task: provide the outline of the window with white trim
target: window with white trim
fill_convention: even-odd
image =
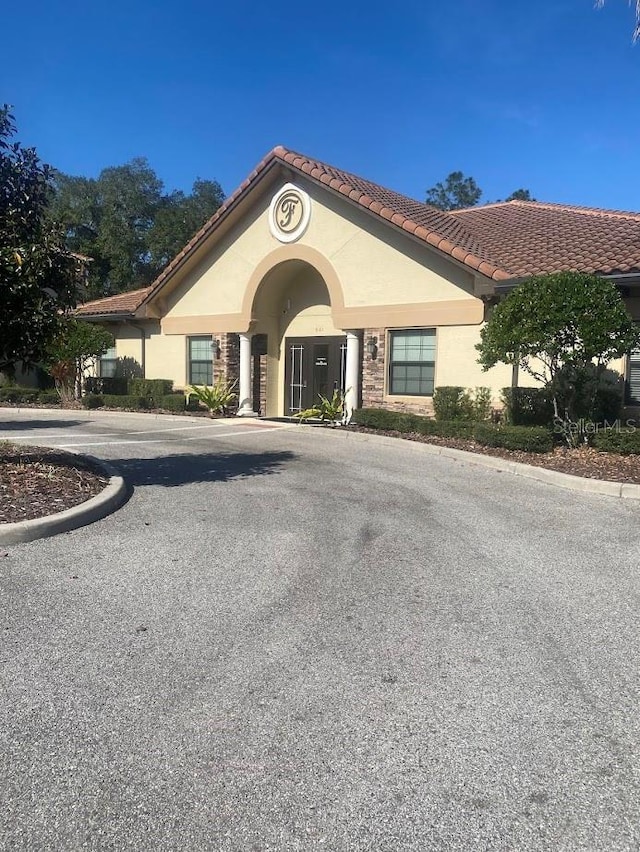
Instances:
[[[388,387],[390,395],[425,396],[433,396],[434,387],[436,348],[436,329],[404,329],[389,331],[389,380]]]
[[[188,382],[192,385],[213,385],[213,338],[209,336],[188,337]]]
[[[115,377],[117,368],[117,352],[115,344],[107,350],[98,360],[99,368],[99,376],[103,378],[108,378]]]

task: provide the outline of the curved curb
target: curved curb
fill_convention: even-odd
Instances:
[[[398,439],[406,445],[413,445],[421,448],[428,454],[437,455],[464,463],[479,466],[546,483],[577,492],[603,495],[632,500],[640,500],[640,484],[625,483],[581,477],[546,468],[528,465],[520,462],[512,462],[501,458],[418,441],[413,441],[370,433],[344,432],[349,436],[357,436],[364,439],[375,438],[389,446],[397,445]]]
[[[27,542],[69,531],[87,525],[103,518],[120,508],[127,500],[129,495],[125,480],[110,464],[94,457],[82,455],[81,458],[88,460],[109,477],[109,483],[99,494],[67,510],[40,518],[0,525],[0,545],[10,545]]]

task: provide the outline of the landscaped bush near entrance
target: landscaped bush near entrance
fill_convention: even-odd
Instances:
[[[424,416],[378,409],[359,409],[354,411],[351,422],[368,428],[422,434],[426,436],[472,439],[486,446],[533,452],[550,452],[553,446],[553,437],[548,429],[540,427],[494,426],[487,423],[476,423],[465,421],[438,421]]]
[[[99,408],[104,405],[104,400],[102,395],[90,393],[83,396],[81,400],[83,407],[90,410]]]
[[[491,415],[491,393],[489,388],[483,387],[476,388],[472,391],[458,386],[440,386],[435,389],[433,396],[433,404],[436,421],[455,421],[459,420],[481,422],[489,419]]]
[[[38,396],[38,389],[11,387],[7,388],[0,388],[0,401],[15,403],[31,403],[36,401]]]
[[[608,429],[599,431],[593,435],[592,442],[594,447],[602,452],[618,453],[623,455],[640,454],[640,430],[625,430]]]
[[[160,407],[160,400],[165,397],[171,394],[173,387],[173,381],[166,379],[149,379],[133,378],[128,380],[127,389],[128,395],[143,397],[148,400],[148,407],[153,408]]]
[[[112,408],[130,409],[137,410],[145,410],[150,408],[149,400],[143,396],[125,395],[117,395],[103,394],[101,396],[104,406]]]
[[[90,376],[85,379],[85,390],[87,394],[98,395],[105,393],[123,395],[127,394],[128,388],[128,380],[123,377],[104,377]]]
[[[553,437],[550,431],[543,427],[512,426],[506,425],[494,426],[487,424],[475,424],[474,437],[479,444],[490,447],[541,453],[550,452],[553,447]]]
[[[395,431],[406,433],[414,432],[420,434],[444,437],[451,437],[472,438],[474,423],[463,421],[437,421],[429,417],[409,413],[388,411],[389,410],[364,408],[353,411],[351,422],[368,428]]]
[[[552,392],[547,388],[507,387],[502,390],[501,398],[504,406],[504,414],[505,422],[511,425],[522,426],[548,426],[552,425],[554,412]]]

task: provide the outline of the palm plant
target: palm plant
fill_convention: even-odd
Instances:
[[[192,395],[209,410],[210,414],[227,414],[229,408],[238,395],[233,391],[237,384],[237,380],[230,383],[220,375],[213,386],[191,386],[186,390],[187,404]]]
[[[337,425],[344,417],[344,413],[345,393],[335,389],[331,399],[318,393],[320,402],[311,408],[298,412],[292,416],[301,421],[316,419],[322,422],[328,422],[333,426]]]

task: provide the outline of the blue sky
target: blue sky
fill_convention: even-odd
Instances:
[[[540,200],[640,210],[640,84],[640,44],[632,46],[633,13],[624,0],[608,0],[604,9],[596,12],[592,0],[427,0],[398,3],[352,0],[305,5],[284,3],[141,0],[65,0],[36,0],[28,5],[13,3],[3,11],[3,56],[0,84],[1,100],[13,104],[22,143],[35,145],[42,159],[71,174],[96,175],[102,168],[145,155],[168,189],[189,189],[195,177],[216,178],[230,194],[271,147],[280,143],[423,200],[427,188],[457,168],[474,177],[484,191],[483,201],[495,200],[524,185]]]

